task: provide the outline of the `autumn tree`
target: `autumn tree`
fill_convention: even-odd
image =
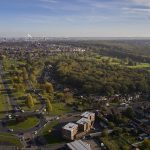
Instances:
[[[47,93],[53,93],[54,91],[53,86],[50,82],[46,82],[45,85],[45,89]]]
[[[74,99],[73,98],[73,94],[70,92],[66,92],[65,91],[64,96],[65,103],[70,104],[72,103]]]
[[[50,101],[50,100],[47,99],[46,104],[46,108],[47,112],[51,112],[52,110],[52,105]]]
[[[28,75],[27,71],[25,67],[24,66],[22,70],[23,72],[23,79],[26,80],[28,79]]]
[[[32,96],[30,95],[32,94],[28,94],[27,97],[27,104],[29,108],[33,108],[35,104],[35,102]]]

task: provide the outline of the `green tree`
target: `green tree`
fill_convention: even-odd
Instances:
[[[30,95],[32,94],[28,94],[27,97],[27,104],[29,108],[33,108],[35,104],[33,103],[35,102],[32,96]]]
[[[103,129],[101,136],[103,137],[107,137],[108,135],[108,130],[106,128],[104,131]]]
[[[141,149],[144,150],[150,150],[150,140],[149,139],[145,139],[147,140],[144,140],[141,146]]]
[[[74,99],[73,98],[73,94],[70,92],[65,92],[64,95],[65,103],[70,104],[72,103]]]
[[[118,127],[116,127],[113,131],[114,134],[118,136],[122,133],[122,128]]]
[[[132,107],[131,109],[130,107],[126,109],[124,113],[127,117],[132,118],[134,117],[134,113]]]
[[[51,112],[52,110],[52,105],[50,101],[51,100],[47,100],[46,104],[46,108],[47,112]]]
[[[24,66],[22,70],[23,72],[23,79],[26,80],[28,79],[28,75],[27,71],[25,67]]]
[[[50,82],[46,82],[45,85],[45,89],[47,93],[53,93],[54,91],[53,86]]]

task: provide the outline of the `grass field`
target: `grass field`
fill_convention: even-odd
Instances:
[[[22,146],[22,145],[19,139],[16,137],[10,134],[2,133],[0,135],[0,143],[3,144],[4,142],[5,146],[7,142],[8,145],[12,145],[17,146],[21,148]]]
[[[136,69],[149,68],[150,68],[150,64],[148,63],[142,63],[138,64],[134,66],[128,66],[129,68]]]
[[[0,118],[3,117],[6,112],[6,111],[10,111],[12,109],[10,105],[9,103],[8,105],[7,98],[8,100],[7,94],[3,93],[2,91],[4,88],[4,84],[3,86],[2,81],[0,77]]]
[[[16,130],[14,131],[26,130],[31,128],[37,125],[39,122],[38,118],[34,117],[28,117],[25,121],[18,123],[13,123],[7,126],[10,128]]]
[[[56,137],[56,135],[54,127],[58,125],[60,123],[58,121],[54,121],[46,125],[43,129],[43,130],[40,131],[39,135],[43,136],[45,139],[47,143],[47,144],[51,144],[64,142],[64,139],[63,141],[62,137],[57,135]]]
[[[121,147],[128,147],[129,149],[129,146],[126,142],[121,139],[117,137],[118,138],[113,138],[109,136],[107,137],[103,137],[102,140],[104,144],[109,148],[107,149],[114,150],[120,150]]]
[[[52,103],[52,114],[55,115],[59,115],[64,114],[70,112],[71,112],[71,108],[67,107],[65,103]]]

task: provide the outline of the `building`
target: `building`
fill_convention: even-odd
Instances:
[[[91,121],[92,125],[94,123],[95,119],[95,113],[91,112],[85,112],[81,114],[81,117],[86,118]]]
[[[77,135],[78,129],[78,125],[74,123],[69,123],[65,125],[62,129],[62,134],[65,139],[70,140],[74,140],[76,133]]]
[[[91,121],[89,119],[85,118],[82,118],[75,123],[77,123],[79,128],[78,128],[80,132],[90,131],[91,127]]]
[[[66,148],[66,150],[92,150],[90,144],[87,143],[80,140],[76,140],[76,141],[69,143],[67,143]]]
[[[78,139],[82,137],[88,132],[89,132],[92,127],[95,120],[95,113],[89,112],[84,112],[81,116],[82,118],[75,123],[69,123],[65,125],[62,129],[62,134],[64,139],[71,140]]]

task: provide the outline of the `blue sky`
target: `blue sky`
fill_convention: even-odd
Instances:
[[[19,37],[25,36],[29,33],[33,36],[44,36],[55,37],[53,36],[62,37],[101,37],[150,37],[150,0],[0,0],[0,37],[8,36],[10,37],[14,36]]]

